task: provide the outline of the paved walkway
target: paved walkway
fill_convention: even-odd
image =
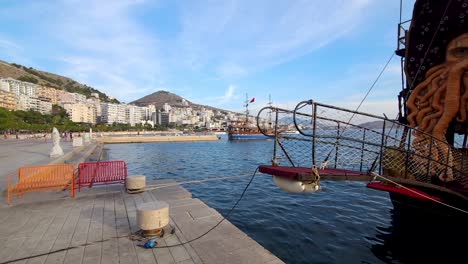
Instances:
[[[14,263],[176,263],[180,264],[199,263],[284,263],[279,259],[270,253],[228,221],[222,222],[219,226],[202,238],[188,244],[168,248],[146,249],[139,247],[143,242],[130,240],[128,235],[138,230],[136,222],[136,209],[139,204],[159,200],[167,201],[170,206],[171,225],[176,229],[175,235],[169,235],[157,240],[159,246],[176,245],[194,238],[205,232],[222,219],[221,215],[198,199],[193,199],[190,193],[180,186],[173,186],[131,195],[124,192],[121,186],[112,186],[99,188],[87,188],[78,193],[76,199],[66,198],[43,202],[25,203],[0,210],[0,263],[22,259]],[[25,195],[32,199],[42,194],[32,193]],[[174,181],[161,181],[156,184],[174,183]]]
[[[223,263],[267,263],[271,264],[283,262],[226,220],[205,236],[190,243],[167,248],[145,249],[138,246],[142,241],[134,241],[129,238],[130,234],[139,230],[136,221],[136,209],[139,204],[159,200],[169,203],[171,225],[175,227],[175,234],[157,240],[159,247],[176,245],[195,238],[207,231],[223,218],[220,214],[198,199],[194,199],[191,194],[182,187],[175,185],[173,180],[162,180],[153,182],[159,188],[139,194],[127,194],[121,185],[102,186],[82,189],[74,199],[69,197],[69,191],[34,192],[24,194],[21,198],[13,197],[11,207],[6,206],[4,194],[0,196],[0,257],[0,263],[77,263],[156,263],[160,264],[173,263],[181,264],[200,263],[214,264]],[[0,160],[0,166],[17,167],[34,164],[46,163],[51,160],[41,152],[47,149],[45,144],[18,142],[2,142],[0,146],[12,146],[12,156],[24,154],[30,158],[17,161],[12,157]],[[99,159],[103,145],[93,143],[77,151],[68,161],[74,163]],[[4,167],[0,167],[2,176],[8,173]],[[7,159],[15,163],[9,166]],[[171,187],[163,187],[167,183]]]
[[[29,139],[19,140],[13,139],[5,140],[1,139],[0,142],[0,190],[4,190],[6,185],[6,179],[8,175],[15,174],[19,167],[43,164],[47,164],[54,160],[48,156],[52,148],[53,144],[50,138],[46,143],[44,139]],[[73,149],[72,145],[70,141],[61,142],[61,146],[65,154],[71,152]]]

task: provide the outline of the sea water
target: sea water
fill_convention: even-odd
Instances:
[[[287,263],[406,263],[437,262],[464,263],[463,250],[457,247],[467,244],[463,242],[454,245],[454,234],[458,234],[466,242],[466,227],[462,233],[456,225],[447,225],[432,219],[401,222],[397,213],[393,209],[388,193],[365,188],[365,182],[321,181],[321,188],[318,192],[309,194],[292,194],[279,189],[272,181],[271,176],[257,173],[252,183],[243,199],[229,218],[231,222],[271,252]],[[251,175],[259,165],[271,163],[273,144],[273,140],[229,141],[224,136],[221,140],[213,142],[121,144],[105,145],[108,159],[126,159],[129,174],[145,174],[148,181],[155,179],[173,179],[179,181],[187,181],[211,178],[244,175]],[[225,215],[237,200],[251,177],[244,177],[225,180],[182,185],[200,199],[219,212]]]

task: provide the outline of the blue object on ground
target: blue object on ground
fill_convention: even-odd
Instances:
[[[146,248],[153,248],[158,244],[153,240],[151,239],[149,240],[145,243],[143,247]]]

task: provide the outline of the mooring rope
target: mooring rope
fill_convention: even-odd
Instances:
[[[468,214],[468,211],[462,209],[445,203],[437,200],[427,195],[421,193],[405,186],[394,181],[386,177],[385,177],[373,172],[371,172],[371,175],[377,178],[380,178],[397,186],[425,198],[440,204],[449,208],[451,208],[467,214]]]
[[[244,175],[233,176],[217,177],[207,178],[199,180],[186,181],[180,182],[170,183],[164,184],[164,183],[152,185],[146,185],[145,189],[143,190],[148,191],[164,188],[182,185],[185,184],[201,183],[211,181],[224,180],[240,178],[244,177],[251,176],[251,174],[242,174]]]

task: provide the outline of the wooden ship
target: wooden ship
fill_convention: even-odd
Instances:
[[[398,26],[398,44],[395,54],[401,57],[402,73],[402,90],[399,96],[399,116],[395,119],[350,110],[309,100],[302,101],[293,109],[283,109],[270,106],[260,110],[259,116],[269,110],[276,115],[275,120],[289,118],[299,132],[298,135],[274,133],[272,164],[259,166],[259,171],[271,175],[278,186],[290,192],[301,193],[314,192],[320,189],[320,180],[344,180],[367,181],[367,188],[388,192],[395,209],[407,209],[443,215],[468,216],[468,150],[467,146],[468,78],[468,1],[416,0],[411,20],[402,22]],[[266,135],[270,135],[258,122],[258,129]],[[276,124],[275,131],[280,130]]]

